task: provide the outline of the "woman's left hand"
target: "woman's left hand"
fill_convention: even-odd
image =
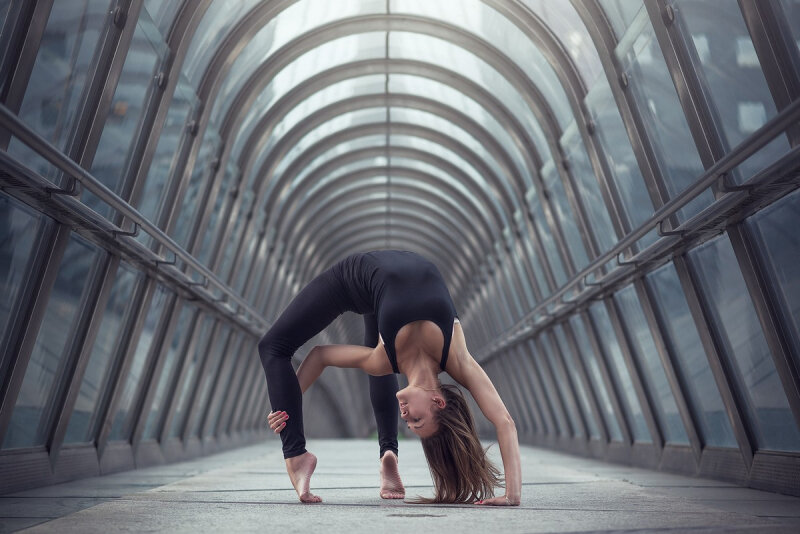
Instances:
[[[520,502],[520,498],[514,499],[507,496],[500,496],[489,499],[485,499],[480,501],[476,501],[474,504],[478,505],[499,506],[519,506]]]

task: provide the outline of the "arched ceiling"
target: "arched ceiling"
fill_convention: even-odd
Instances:
[[[176,11],[171,33],[192,44],[180,48],[178,60],[200,103],[192,158],[197,158],[204,143],[218,147],[217,181],[232,176],[233,205],[227,237],[236,242],[231,279],[240,271],[264,271],[248,286],[263,289],[275,284],[302,284],[345,254],[371,248],[401,248],[420,252],[435,261],[449,283],[456,302],[468,303],[501,259],[514,258],[515,277],[533,281],[528,299],[553,291],[556,281],[548,261],[531,259],[554,249],[569,266],[570,259],[563,242],[550,231],[558,225],[548,205],[538,205],[543,188],[542,167],[548,163],[564,175],[562,137],[569,124],[576,124],[580,141],[589,139],[583,100],[587,87],[603,69],[577,11],[567,2],[500,0],[437,2],[410,0],[364,0],[358,1],[296,0],[217,2],[186,2]],[[276,291],[270,298],[289,298],[285,291]]]

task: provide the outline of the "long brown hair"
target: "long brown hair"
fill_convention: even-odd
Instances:
[[[459,388],[453,385],[443,384],[441,389],[446,402],[445,407],[435,413],[434,418],[439,428],[433,435],[420,439],[434,484],[435,497],[431,498],[419,497],[409,502],[421,504],[444,503],[468,503],[492,497],[496,486],[502,486],[503,478],[498,469],[489,461],[476,433],[473,417],[465,399]]]

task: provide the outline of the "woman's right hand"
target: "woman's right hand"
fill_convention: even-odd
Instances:
[[[283,411],[276,412],[270,412],[267,419],[268,425],[276,434],[279,434],[284,428],[289,417],[287,413]]]

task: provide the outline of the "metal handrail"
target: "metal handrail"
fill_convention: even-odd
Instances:
[[[138,234],[138,229],[143,230],[162,246],[174,254],[174,258],[162,258],[156,261],[156,269],[161,265],[172,265],[179,259],[203,276],[205,288],[211,284],[220,290],[229,302],[233,302],[253,317],[254,323],[265,330],[267,325],[261,316],[250,304],[237,294],[211,271],[164,232],[87,171],[23,122],[6,105],[0,104],[0,125],[66,175],[78,181],[89,191],[133,223]],[[113,231],[116,236],[125,239],[132,239],[133,233],[119,228]]]
[[[648,252],[662,245],[665,239],[676,239],[676,235],[683,233],[682,224],[666,233],[659,239],[632,257],[620,262],[620,255],[624,256],[625,251],[657,227],[661,229],[662,223],[718,181],[718,180],[770,142],[789,127],[800,122],[800,100],[795,100],[741,143],[704,172],[700,178],[679,195],[667,202],[646,221],[627,235],[612,248],[598,257],[575,275],[560,288],[540,303],[500,336],[503,341],[488,344],[482,352],[489,354],[497,351],[519,335],[515,333],[532,321],[552,304],[561,301],[562,297],[570,290],[580,286],[585,279],[611,261],[616,261],[619,266],[602,277],[589,284],[591,286],[603,286],[603,279],[620,269],[637,263],[636,257],[646,257]],[[739,189],[727,191],[731,194],[742,193]],[[745,186],[758,185],[746,183],[739,186],[744,190]],[[584,293],[585,289],[578,291],[578,295]]]

